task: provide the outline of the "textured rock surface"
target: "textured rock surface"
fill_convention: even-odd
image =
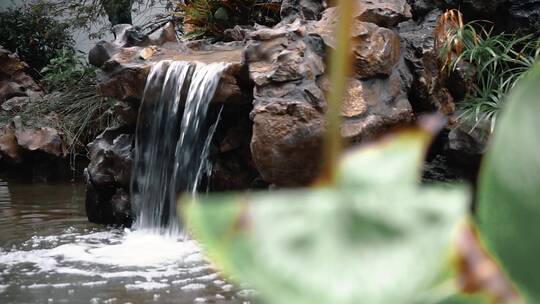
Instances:
[[[87,180],[87,189],[86,210],[90,221],[98,223],[109,224],[120,224],[129,225],[131,216],[129,201],[129,191],[132,165],[134,137],[132,134],[132,130],[124,128],[108,129],[89,144],[89,151],[90,163],[85,171],[85,175]]]
[[[3,127],[0,132],[0,160],[4,161],[10,164],[21,163],[25,158],[29,158],[36,153],[56,158],[63,158],[67,156],[67,152],[63,138],[63,134],[55,129],[46,127],[36,128],[23,126],[20,117],[15,117],[11,123]]]
[[[142,99],[143,92],[148,74],[153,63],[163,60],[173,60],[198,61],[207,63],[216,62],[227,62],[231,65],[225,70],[216,94],[219,98],[213,101],[217,103],[237,102],[245,100],[240,87],[245,84],[239,83],[246,79],[242,65],[242,47],[239,43],[219,44],[211,44],[203,42],[185,44],[177,42],[172,23],[148,36],[144,35],[135,27],[128,25],[117,25],[114,29],[116,39],[112,42],[100,42],[89,52],[89,62],[102,69],[98,76],[98,90],[102,96],[111,97],[127,103],[136,103]]]
[[[250,34],[245,53],[251,77],[255,83],[254,96],[254,108],[251,115],[254,122],[251,148],[254,161],[264,180],[279,186],[292,186],[305,185],[317,178],[320,162],[320,154],[326,106],[325,93],[331,86],[326,76],[326,51],[336,45],[333,31],[340,14],[336,8],[329,8],[322,15],[321,20],[304,22],[298,20],[292,24],[260,29]],[[402,57],[400,37],[392,30],[367,22],[358,17],[354,21],[352,55],[355,63],[354,75],[351,79],[342,113],[344,118],[342,133],[344,138],[357,142],[367,140],[394,126],[412,120],[412,109],[408,99],[408,93],[413,79]],[[381,10],[388,5],[381,2]]]
[[[326,6],[326,0],[283,0],[281,10],[281,17],[284,22],[291,22],[298,18],[306,20],[315,20],[319,19],[321,13]]]
[[[0,105],[14,97],[24,97],[29,98],[38,96],[42,94],[42,89],[27,72],[29,68],[27,64],[19,59],[17,55],[10,52],[0,46]]]
[[[406,0],[350,0],[356,2],[356,7],[355,16],[358,21],[369,22],[385,27],[393,27],[401,22],[412,18],[411,8]]]
[[[433,34],[437,19],[443,11],[437,10],[433,10],[419,22],[409,21],[400,24],[399,31],[405,51],[404,56],[407,64],[413,72],[414,76],[413,86],[415,90],[411,90],[410,98],[413,106],[417,112],[428,112],[436,110],[446,115],[451,115],[455,110],[454,98],[450,93],[445,83],[445,79],[441,78],[437,55],[437,52],[434,47],[434,38]]]

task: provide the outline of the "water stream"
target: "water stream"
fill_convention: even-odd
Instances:
[[[177,194],[184,192],[196,194],[200,183],[207,173],[209,165],[207,151],[213,135],[213,129],[207,121],[208,106],[215,93],[222,72],[226,65],[218,63],[211,64],[177,61],[163,61],[154,65],[149,75],[138,120],[135,155],[131,191],[134,212],[136,219],[134,227],[139,230],[170,235],[180,235],[181,229],[176,210]]]
[[[176,215],[176,200],[180,192],[196,194],[204,178],[208,177],[211,166],[208,160],[208,150],[217,121],[207,121],[207,111],[225,65],[162,61],[153,67],[148,79],[138,125],[132,184],[133,209],[136,219],[133,230],[105,227],[88,223],[84,211],[84,186],[79,184],[30,184],[0,181],[0,303],[249,303],[250,291],[237,289],[223,280],[218,273],[209,266],[196,242],[185,236]]]

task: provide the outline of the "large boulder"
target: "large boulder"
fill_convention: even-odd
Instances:
[[[249,35],[245,52],[245,56],[254,85],[254,108],[251,114],[254,123],[251,147],[254,161],[263,179],[278,186],[296,186],[309,184],[319,175],[322,138],[325,123],[324,116],[327,107],[325,96],[331,86],[326,75],[326,52],[336,46],[333,32],[339,17],[339,10],[333,7],[326,10],[319,21],[297,21],[291,24],[259,29]],[[354,20],[352,57],[355,63],[354,76],[350,80],[342,112],[343,120],[341,131],[344,138],[350,141],[359,142],[371,139],[392,127],[411,120],[413,116],[408,97],[412,76],[403,59],[399,36],[392,30],[362,20],[360,13]]]

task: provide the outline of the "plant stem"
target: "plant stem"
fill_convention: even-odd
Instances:
[[[323,147],[323,161],[322,174],[318,184],[321,185],[331,185],[335,183],[338,161],[342,150],[341,131],[340,133],[341,121],[341,111],[349,74],[351,67],[351,62],[350,58],[351,54],[351,31],[353,20],[354,1],[348,0],[339,0],[339,8],[341,13],[335,35],[337,37],[336,48],[331,54],[330,73],[331,89],[327,96],[328,108],[326,115],[326,129]]]

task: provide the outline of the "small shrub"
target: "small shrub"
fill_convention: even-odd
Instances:
[[[262,0],[190,0],[176,3],[176,7],[174,11],[174,16],[183,20],[184,27],[183,29],[188,39],[197,38],[204,36],[212,37],[218,39],[222,38],[224,29],[229,28],[235,25],[245,25],[257,23],[264,25],[271,25],[276,24],[279,20],[280,1]]]
[[[63,49],[58,51],[56,57],[52,58],[47,66],[41,70],[41,74],[43,75],[42,82],[47,90],[51,92],[64,90],[69,87],[72,87],[84,78],[94,74],[96,72],[94,67],[84,62],[82,58],[82,55],[70,49]]]
[[[56,20],[54,13],[50,12],[45,2],[38,1],[15,8],[8,8],[7,10],[0,12],[0,44],[9,50],[18,54],[21,59],[29,64],[32,76],[39,78],[39,71],[47,65],[52,58],[56,57],[58,52],[64,49],[73,49],[74,43],[72,36],[69,30],[69,24]]]
[[[465,24],[459,22],[448,22],[444,14],[438,22],[445,25],[438,27],[437,38],[443,72],[451,72],[457,70],[461,62],[469,62],[469,68],[464,75],[474,84],[465,98],[459,105],[461,111],[460,120],[472,121],[475,128],[480,123],[487,120],[491,122],[491,130],[493,131],[500,111],[503,107],[507,95],[513,89],[517,82],[523,78],[538,59],[540,54],[540,39],[530,35],[520,37],[516,35],[503,33],[494,33],[492,25],[479,22],[473,22]],[[457,17],[453,20],[463,20]]]

